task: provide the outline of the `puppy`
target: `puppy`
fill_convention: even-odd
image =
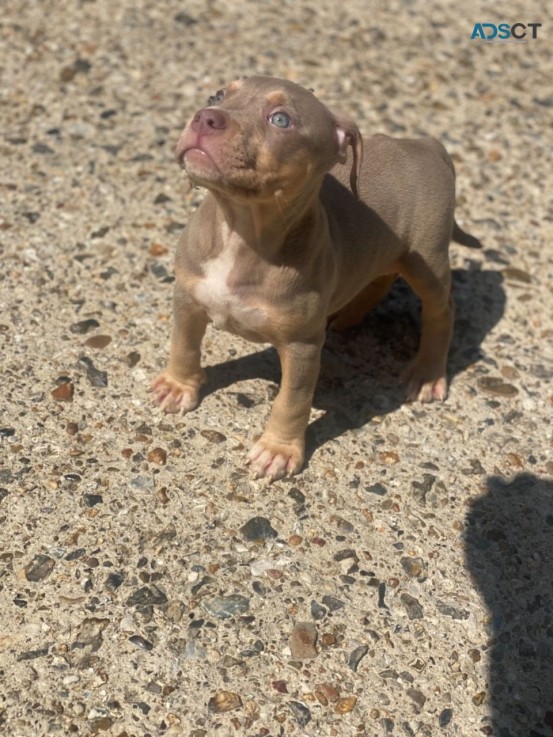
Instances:
[[[209,191],[192,217],[177,251],[173,333],[168,366],[151,385],[157,401],[164,411],[187,413],[197,406],[204,375],[201,365],[201,342],[208,322],[256,342],[270,343],[277,349],[282,369],[281,386],[265,429],[247,457],[256,475],[272,480],[299,472],[304,459],[305,436],[327,326],[340,331],[358,324],[401,274],[422,301],[422,328],[419,351],[406,373],[407,400],[444,400],[447,394],[446,363],[454,323],[448,248],[451,238],[476,247],[478,242],[460,229],[454,221],[455,177],[453,165],[443,146],[436,139],[394,139],[380,134],[368,139],[364,147],[357,125],[330,112],[311,92],[291,82],[270,77],[256,76],[233,82],[215,94],[185,127],[177,146],[177,158],[191,180]]]

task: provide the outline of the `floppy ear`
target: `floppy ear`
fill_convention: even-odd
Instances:
[[[336,131],[338,147],[339,163],[346,163],[347,159],[347,148],[351,145],[353,157],[352,166],[350,174],[350,186],[355,198],[360,199],[357,184],[361,169],[363,154],[363,141],[359,130],[356,124],[352,121],[344,119],[336,119]]]

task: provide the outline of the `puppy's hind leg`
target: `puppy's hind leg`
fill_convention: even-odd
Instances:
[[[434,400],[443,401],[447,395],[447,360],[453,329],[454,307],[451,295],[451,275],[446,248],[432,252],[432,259],[425,259],[419,253],[411,252],[401,262],[401,274],[421,299],[422,307],[420,344],[417,355],[405,374],[407,401],[415,401],[430,402]]]
[[[371,310],[385,297],[392,285],[397,280],[397,274],[389,274],[378,278],[369,284],[348,303],[340,310],[329,318],[328,323],[329,330],[340,332],[356,326],[361,323],[366,314]]]

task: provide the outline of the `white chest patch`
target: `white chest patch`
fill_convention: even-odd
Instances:
[[[218,256],[206,262],[203,268],[204,275],[197,284],[194,291],[196,300],[203,306],[213,323],[215,327],[240,334],[259,331],[265,320],[265,314],[262,309],[251,306],[240,293],[239,289],[233,290],[228,286],[229,277],[234,267],[238,249],[229,244]]]

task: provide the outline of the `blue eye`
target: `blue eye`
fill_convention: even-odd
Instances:
[[[277,127],[285,129],[291,127],[292,123],[290,116],[284,112],[275,112],[270,115],[268,119],[271,124]]]

